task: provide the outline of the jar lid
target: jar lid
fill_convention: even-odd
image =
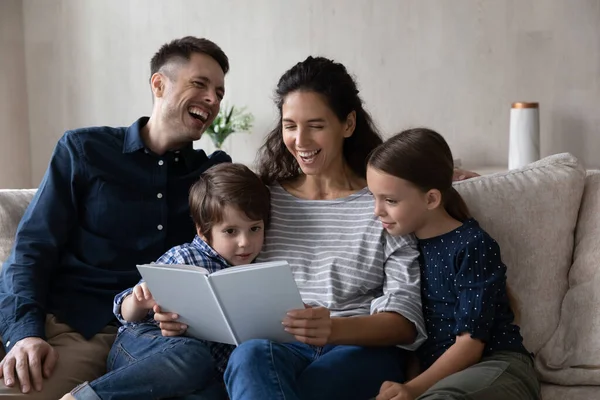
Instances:
[[[512,103],[512,108],[515,109],[535,108],[539,108],[539,103],[535,102],[514,102],[516,103]]]

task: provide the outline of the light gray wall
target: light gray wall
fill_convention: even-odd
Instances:
[[[252,134],[237,134],[224,146],[238,162],[252,163],[257,149],[276,117],[271,98],[276,81],[285,70],[308,55],[326,55],[342,62],[358,77],[362,97],[386,136],[406,127],[424,125],[437,129],[448,139],[455,153],[467,166],[507,164],[509,108],[513,101],[538,101],[541,105],[542,155],[568,151],[581,158],[589,167],[600,165],[600,0],[433,1],[415,0],[330,0],[294,1],[272,0],[170,0],[58,0],[48,1],[24,0],[25,45],[31,137],[32,183],[38,184],[55,143],[65,129],[97,124],[126,125],[150,111],[151,99],[148,87],[149,59],[162,43],[187,34],[209,37],[229,54],[233,69],[227,77],[226,101],[250,108],[257,118]],[[212,149],[206,137],[199,145]]]
[[[26,90],[22,8],[20,0],[0,0],[0,188],[26,188],[31,186],[30,152],[27,98]]]

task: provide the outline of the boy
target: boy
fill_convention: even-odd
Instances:
[[[145,282],[141,281],[134,288],[130,288],[115,297],[114,313],[123,325],[112,348],[107,361],[107,374],[91,382],[80,385],[62,399],[88,400],[147,399],[149,391],[152,398],[180,397],[197,392],[202,392],[203,399],[217,399],[223,397],[222,375],[234,346],[208,342],[189,337],[179,336],[170,337],[162,336],[160,327],[152,317],[152,309],[156,304]],[[251,263],[262,249],[265,227],[270,221],[270,197],[268,189],[254,173],[244,165],[227,163],[217,165],[207,170],[191,188],[189,196],[190,211],[198,233],[193,241],[173,248],[158,259],[155,263],[168,264],[184,264],[202,266],[212,273],[223,268]]]

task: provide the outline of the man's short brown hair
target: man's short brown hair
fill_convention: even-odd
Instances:
[[[182,60],[189,61],[191,57],[194,53],[205,54],[213,58],[219,65],[225,75],[229,70],[229,62],[228,58],[221,48],[213,42],[207,39],[187,36],[182,38],[173,40],[163,45],[155,54],[152,58],[150,63],[151,71],[150,76],[154,75],[158,71],[169,62],[177,60]]]
[[[266,229],[270,221],[270,194],[269,190],[255,173],[243,164],[233,163],[223,163],[212,167],[203,173],[200,178],[190,189],[189,204],[192,218],[199,232],[210,241],[211,237],[211,230],[213,226],[223,221],[223,212],[226,206],[231,206],[245,213],[250,220],[263,220]]]

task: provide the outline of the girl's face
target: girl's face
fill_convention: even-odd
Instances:
[[[318,93],[307,91],[295,91],[286,96],[282,106],[282,125],[283,141],[288,150],[296,159],[304,174],[309,175],[318,175],[325,174],[336,168],[341,168],[344,162],[343,149],[344,139],[350,137],[354,131],[355,123],[354,113],[350,114],[346,121],[341,122],[330,108],[323,97]]]
[[[427,194],[423,192],[408,181],[388,174],[372,167],[368,165],[367,172],[367,179],[368,187],[374,197],[375,203],[375,208],[374,212],[379,218],[387,232],[394,236],[404,235],[419,231],[425,224],[429,209],[428,207]]]

